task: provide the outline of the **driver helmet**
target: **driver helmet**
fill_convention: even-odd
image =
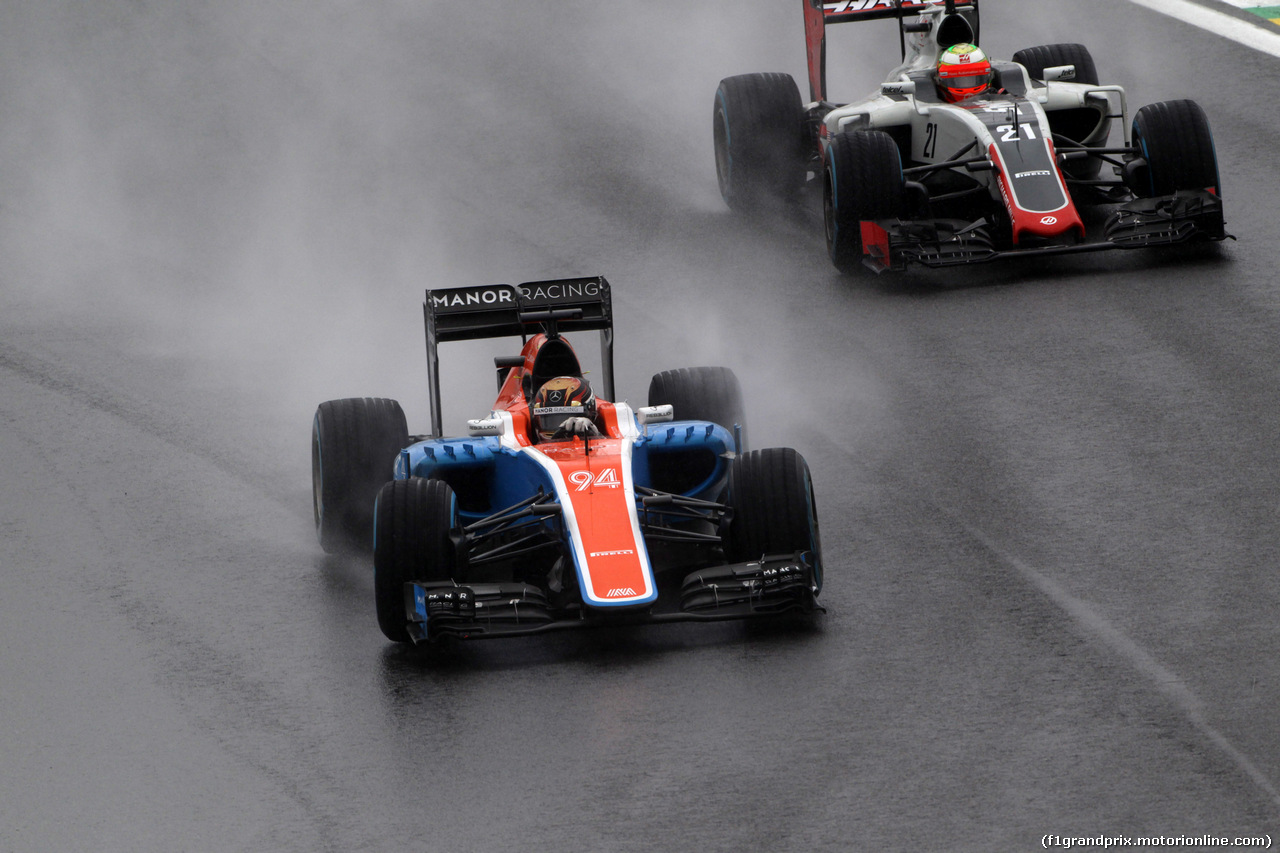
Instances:
[[[940,94],[949,103],[956,103],[985,91],[992,82],[993,74],[991,63],[983,50],[972,43],[960,43],[950,47],[941,55],[937,70],[937,83]]]
[[[586,379],[569,376],[560,376],[552,379],[543,384],[536,393],[531,407],[535,431],[541,440],[551,439],[565,420],[570,417],[584,417],[594,421],[597,409],[595,397]]]

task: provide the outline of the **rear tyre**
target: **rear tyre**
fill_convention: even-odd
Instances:
[[[769,554],[788,554],[798,551],[812,551],[815,557],[815,582],[820,590],[822,582],[821,545],[815,499],[809,469],[803,457],[791,448],[768,448],[737,456],[731,465],[728,489],[728,503],[733,509],[726,551],[730,563],[748,562]]]
[[[396,456],[409,442],[404,412],[396,400],[377,398],[347,398],[320,403],[313,420],[312,445],[313,511],[317,534],[321,546],[326,553],[368,552],[373,536],[374,501],[380,487],[392,478]]]
[[[741,427],[742,445],[738,451],[746,449],[746,426],[745,411],[740,383],[732,370],[724,367],[695,367],[664,371],[652,377],[648,395],[648,406],[673,405],[675,419],[708,421],[718,424],[732,433],[736,425]]]
[[[850,274],[861,267],[864,255],[862,222],[901,217],[906,210],[907,200],[900,153],[892,137],[881,131],[839,133],[828,145],[824,173],[824,216],[827,246],[832,263],[843,273]]]
[[[713,113],[713,129],[717,176],[722,197],[732,210],[739,213],[754,212],[758,207],[791,202],[804,183],[807,160],[804,132],[804,110],[799,91],[792,76],[781,73],[755,73],[726,78],[720,84],[716,94]]]
[[[1039,46],[1021,50],[1014,54],[1013,61],[1025,66],[1032,79],[1042,80],[1046,68],[1070,65],[1075,66],[1076,76],[1073,82],[1094,85],[1100,82],[1095,63],[1088,48],[1081,44],[1065,43]],[[1047,114],[1053,133],[1081,144],[1095,146],[1104,145],[1110,133],[1111,123],[1103,111],[1084,107],[1070,110],[1056,110]],[[1095,179],[1101,171],[1102,161],[1096,158],[1067,161],[1062,168],[1067,176],[1079,180]],[[1072,146],[1059,143],[1060,150],[1069,150]]]
[[[1140,198],[1170,195],[1181,190],[1206,189],[1221,197],[1221,188],[1215,147],[1207,116],[1196,102],[1189,100],[1174,100],[1147,105],[1138,110],[1133,121],[1133,145],[1147,166],[1130,171],[1130,187]]]
[[[383,485],[377,496],[374,547],[374,575],[376,608],[379,625],[385,636],[394,642],[408,642],[405,594],[405,584],[411,581],[449,581],[453,575],[457,560],[449,531],[456,525],[456,500],[452,490],[444,481],[414,477],[404,480],[394,480]]]

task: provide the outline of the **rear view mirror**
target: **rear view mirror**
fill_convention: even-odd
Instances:
[[[500,418],[469,419],[467,423],[469,435],[474,437],[485,436],[502,436],[505,431],[504,420]]]
[[[914,96],[916,93],[916,83],[913,81],[896,81],[892,82],[886,82],[881,85],[881,95],[890,97],[897,96]]]
[[[1063,81],[1069,82],[1076,80],[1076,67],[1073,65],[1065,65],[1046,68],[1043,73],[1043,78],[1046,83],[1052,82]]]
[[[636,413],[639,424],[643,427],[651,423],[660,423],[674,421],[674,407],[670,404],[656,406],[644,407],[639,408]]]

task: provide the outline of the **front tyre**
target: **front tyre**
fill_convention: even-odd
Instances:
[[[843,273],[849,274],[860,268],[865,253],[862,237],[862,222],[898,218],[904,213],[907,205],[905,183],[899,149],[891,136],[881,131],[843,132],[833,138],[827,148],[824,171],[824,222],[828,252],[833,264]]]
[[[434,582],[451,580],[457,563],[450,533],[457,522],[456,499],[453,490],[444,481],[414,477],[404,480],[395,480],[384,484],[377,496],[374,544],[374,579],[376,608],[379,625],[385,636],[395,642],[408,642],[405,584],[414,581]]]
[[[804,551],[813,552],[815,562],[815,583],[820,590],[822,582],[821,547],[816,503],[808,465],[799,453],[789,448],[767,448],[737,456],[731,465],[728,489],[728,502],[734,511],[725,552],[730,563],[750,562],[766,555],[778,555]]]
[[[713,131],[717,177],[721,194],[730,209],[739,213],[750,213],[760,207],[792,200],[804,182],[807,157],[803,106],[798,88],[790,75],[782,73],[755,73],[726,78],[721,81],[716,94],[713,113]]]
[[[378,398],[347,398],[320,403],[313,420],[312,443],[313,509],[317,538],[326,553],[367,552],[373,537],[374,501],[380,487],[392,478],[396,456],[409,442],[404,412],[396,400]]]
[[[1206,190],[1221,197],[1221,188],[1215,146],[1206,113],[1196,102],[1189,100],[1174,100],[1147,105],[1139,109],[1135,115],[1132,129],[1133,145],[1146,168],[1128,169],[1130,188],[1140,197],[1154,197],[1171,195],[1182,190]]]

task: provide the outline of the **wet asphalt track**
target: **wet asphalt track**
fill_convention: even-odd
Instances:
[[[1280,317],[1272,110],[1276,64],[1126,4],[1017,2],[1031,17],[1003,22],[990,2],[983,42],[997,56],[1055,40],[1088,42],[1103,77],[1128,86],[1132,106],[1177,96],[1199,99],[1214,123],[1234,245],[1165,255],[1108,255],[871,281],[841,279],[828,267],[813,223],[759,229],[729,217],[716,195],[708,124],[719,77],[759,69],[804,73],[800,10],[769,3],[530,4],[49,2],[0,10],[0,477],[0,757],[0,849],[142,851],[1035,849],[1043,835],[1275,835],[1280,809],[1277,457]],[[600,273],[615,284],[620,394],[640,400],[654,371],[693,364],[729,364],[746,384],[754,444],[793,444],[814,465],[828,569],[827,616],[806,630],[696,625],[470,645],[450,657],[389,647],[374,622],[370,565],[324,557],[310,529],[308,429],[316,402],[350,394],[401,398],[415,430],[426,424],[420,305],[423,287]],[[884,24],[835,41],[837,91],[860,96],[897,57]],[[446,354],[453,428],[487,405],[490,350]]]

